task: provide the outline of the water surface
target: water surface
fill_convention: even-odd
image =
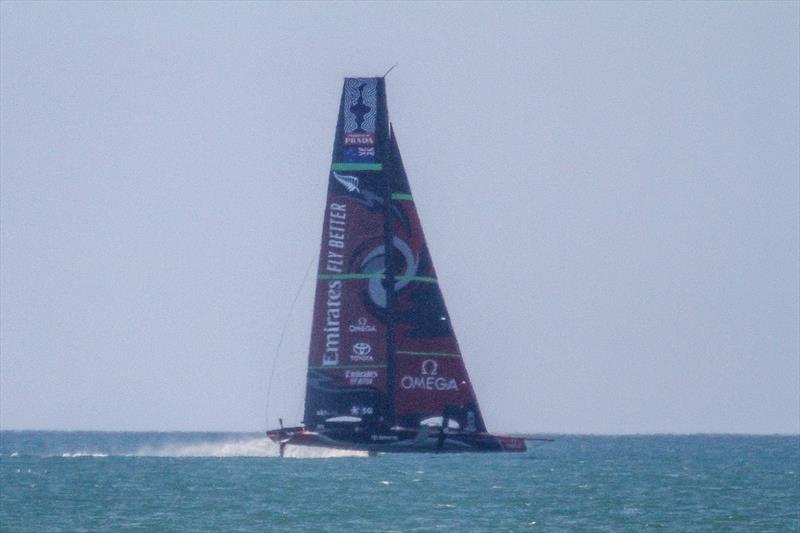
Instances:
[[[577,530],[610,531],[800,531],[800,436],[560,436],[552,443],[533,447],[525,454],[426,455],[422,454],[381,455],[373,458],[290,449],[295,458],[277,458],[275,447],[257,434],[185,433],[5,432],[0,432],[0,527],[4,531],[381,531],[554,531]]]

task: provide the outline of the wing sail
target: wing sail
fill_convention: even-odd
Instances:
[[[484,423],[455,337],[413,199],[394,134],[389,127],[383,78],[348,78],[344,81],[330,173],[318,271],[310,348],[304,419],[305,426],[318,429],[340,417],[357,417],[366,425],[416,427],[425,419],[442,416],[457,422],[463,431],[485,432]]]
[[[307,426],[318,427],[330,419],[345,416],[377,421],[387,418],[387,326],[380,313],[376,313],[368,296],[372,286],[381,283],[384,268],[375,251],[384,244],[384,211],[389,189],[383,163],[388,137],[388,127],[383,80],[379,78],[346,78],[343,88],[329,180],[320,254],[310,347],[304,422]]]

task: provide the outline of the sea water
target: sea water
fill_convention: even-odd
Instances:
[[[299,531],[322,532],[357,531],[655,531],[800,531],[800,436],[556,436],[554,442],[533,447],[525,454],[422,454],[365,456],[361,454],[289,448],[290,458],[278,458],[276,447],[259,434],[54,432],[3,432],[0,436],[0,531]]]

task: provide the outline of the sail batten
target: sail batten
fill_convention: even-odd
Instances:
[[[406,351],[402,350],[398,350],[397,353],[403,355],[411,355],[427,357],[453,357],[460,358],[462,354],[456,353],[430,352]]]
[[[379,171],[383,170],[383,165],[380,163],[335,163],[331,165],[331,170],[336,171]]]

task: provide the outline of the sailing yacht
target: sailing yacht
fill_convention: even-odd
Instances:
[[[304,418],[301,426],[272,429],[266,434],[283,449],[287,444],[385,452],[525,452],[525,439],[488,433],[447,311],[388,114],[384,77],[345,78],[339,109],[321,241],[306,384]]]

